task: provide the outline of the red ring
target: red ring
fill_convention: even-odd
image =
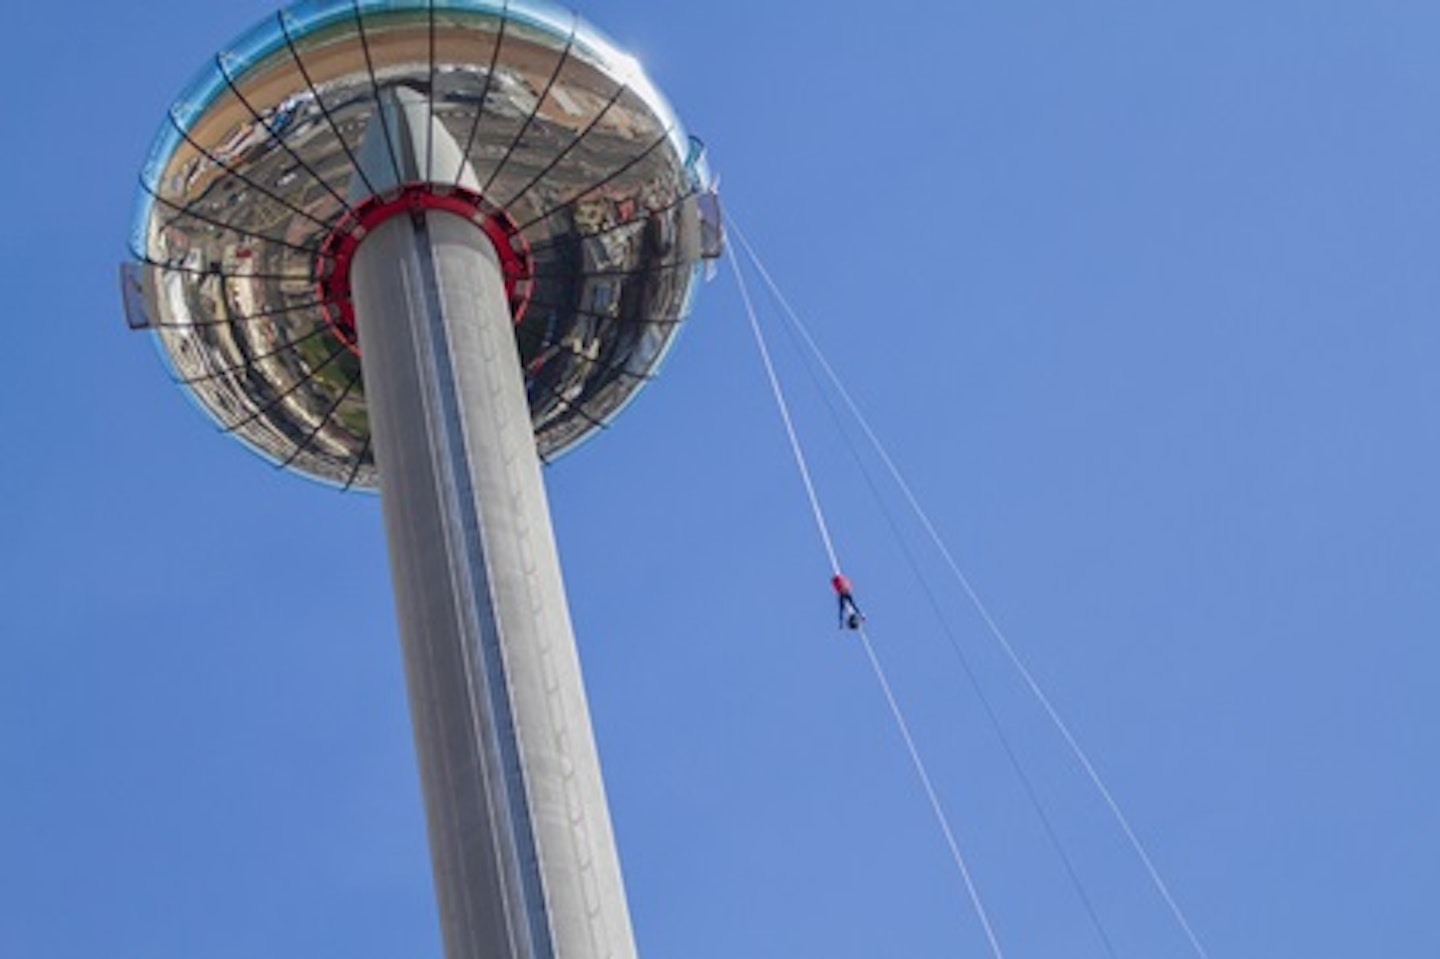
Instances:
[[[492,242],[498,256],[513,320],[518,325],[529,303],[533,271],[529,244],[521,237],[513,220],[502,210],[487,212],[481,195],[459,186],[413,182],[383,196],[372,196],[342,215],[321,245],[315,266],[316,290],[322,316],[334,333],[354,354],[360,354],[350,283],[351,264],[356,250],[365,237],[381,223],[393,216],[427,210],[440,210],[458,215],[479,225]]]

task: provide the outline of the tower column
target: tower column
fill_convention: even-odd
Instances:
[[[360,243],[351,268],[351,285],[389,552],[446,959],[633,959],[635,950],[612,833],[500,266],[490,238],[474,223],[445,211],[403,213],[381,223]]]

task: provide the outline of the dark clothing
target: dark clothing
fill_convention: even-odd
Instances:
[[[847,576],[837,571],[832,578],[831,584],[838,597],[839,621],[840,628],[858,629],[865,618],[854,601],[851,583]]]

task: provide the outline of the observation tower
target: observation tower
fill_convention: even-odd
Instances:
[[[699,276],[721,247],[720,213],[702,151],[634,60],[572,12],[535,0],[313,0],[290,7],[241,36],[195,77],[168,112],[144,167],[122,286],[128,324],[150,331],[175,379],[219,426],[277,465],[343,489],[379,490],[387,537],[446,959],[627,959],[635,949],[539,466],[605,426],[656,371],[687,312]]]

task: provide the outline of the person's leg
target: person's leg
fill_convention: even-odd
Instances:
[[[859,622],[864,621],[865,617],[851,595],[845,597],[852,620],[852,628],[856,628]]]

